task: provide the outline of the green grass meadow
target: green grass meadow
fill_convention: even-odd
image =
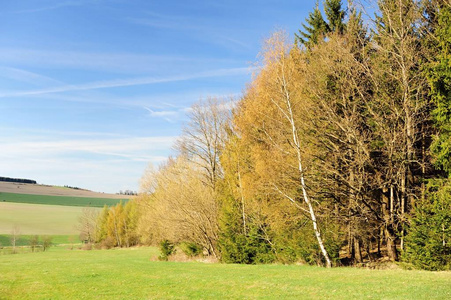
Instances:
[[[24,194],[8,193],[0,192],[0,202],[26,203],[31,204],[40,204],[53,205],[85,207],[103,207],[105,204],[109,206],[113,206],[117,204],[121,201],[124,203],[128,201],[128,199],[119,199],[97,198],[74,197],[64,196],[56,196],[40,195]]]
[[[85,251],[79,249],[81,245],[78,239],[78,232],[75,227],[84,207],[69,205],[67,201],[73,203],[73,197],[43,196],[12,194],[8,201],[3,201],[5,193],[0,193],[0,245],[6,248],[0,249],[0,299],[364,299],[451,299],[451,272],[437,272],[394,270],[373,270],[353,268],[343,268],[327,269],[318,267],[291,265],[233,265],[193,262],[162,262],[155,260],[159,254],[157,248],[142,248]],[[32,253],[28,246],[31,235],[51,235],[53,247],[45,252],[40,251]],[[10,235],[14,226],[19,227],[20,234],[16,250],[19,254],[12,254]]]
[[[48,205],[32,204],[18,203],[0,202],[0,234],[11,234],[14,227],[18,227],[20,235],[74,235],[79,233],[76,227],[83,208],[79,207],[55,205]],[[94,208],[99,210],[101,208]]]
[[[149,259],[158,255],[157,250],[153,248],[145,248],[83,251],[79,250],[68,250],[62,247],[55,247],[46,252],[30,253],[0,256],[0,299],[201,299],[376,299],[451,299],[451,272],[406,271],[402,270],[373,270],[353,268],[344,268],[328,269],[317,267],[289,265],[232,265],[191,262],[160,262]]]

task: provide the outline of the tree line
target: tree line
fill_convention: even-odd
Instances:
[[[375,18],[370,18],[349,0],[347,7],[340,0],[324,0],[322,9],[317,5],[291,43],[284,32],[275,32],[264,44],[260,56],[258,71],[240,99],[227,101],[211,98],[196,103],[190,111],[190,119],[176,145],[177,154],[157,169],[149,168],[142,178],[142,193],[131,202],[139,213],[128,219],[134,225],[125,225],[126,221],[101,221],[111,228],[109,235],[118,247],[138,243],[157,244],[164,241],[193,243],[202,248],[205,254],[230,263],[301,262],[328,266],[358,264],[384,258],[394,261],[402,260],[420,268],[435,270],[451,267],[451,18],[450,0],[378,0]],[[133,228],[133,243],[126,243],[128,237],[117,228]],[[120,204],[112,212],[125,210]],[[108,219],[117,215],[109,211]]]
[[[38,183],[34,180],[18,178],[2,177],[0,177],[0,178],[0,182],[10,182],[21,183],[34,184]]]

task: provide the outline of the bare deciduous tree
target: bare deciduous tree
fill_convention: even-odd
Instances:
[[[205,183],[215,189],[217,181],[222,175],[222,169],[219,162],[221,150],[223,149],[227,136],[226,130],[231,119],[232,102],[228,102],[214,98],[207,98],[206,100],[196,103],[190,108],[189,115],[189,121],[176,145],[176,149],[190,161],[199,166],[203,173],[205,178]]]
[[[80,240],[85,241],[88,243],[92,243],[96,241],[97,225],[97,221],[99,214],[98,210],[94,208],[90,207],[84,207],[78,220],[78,225],[77,223],[76,228],[80,233]]]
[[[14,226],[11,232],[10,241],[11,239],[11,244],[13,248],[12,250],[14,254],[17,252],[16,245],[17,247],[17,243],[20,238],[21,232],[19,227],[18,226]]]

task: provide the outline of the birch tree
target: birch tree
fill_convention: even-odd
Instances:
[[[323,256],[327,267],[331,267],[332,263],[324,243],[313,203],[308,191],[304,161],[306,146],[302,144],[302,132],[303,116],[306,116],[305,109],[309,105],[303,96],[299,87],[302,79],[298,75],[298,67],[302,62],[299,51],[295,48],[291,49],[287,42],[284,33],[275,33],[266,43],[262,55],[263,64],[262,69],[254,81],[243,101],[241,119],[243,131],[247,132],[248,137],[253,138],[257,143],[261,143],[262,155],[270,155],[274,163],[270,166],[281,173],[274,172],[278,177],[269,179],[269,183],[274,191],[295,206],[304,214],[309,216],[318,245]],[[249,124],[250,120],[255,123]]]

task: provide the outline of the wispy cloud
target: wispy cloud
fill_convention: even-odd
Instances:
[[[17,81],[35,85],[49,85],[62,84],[62,82],[46,76],[37,73],[31,72],[27,70],[16,68],[0,66],[0,77],[11,79]]]
[[[153,153],[170,149],[176,138],[172,136],[165,136],[161,137],[145,137],[89,139],[43,140],[46,138],[40,137],[32,137],[33,141],[28,141],[23,138],[20,140],[11,139],[13,140],[4,139],[0,143],[2,150],[0,157],[7,159],[11,159],[15,158],[19,161],[26,157],[33,157],[37,158],[62,156],[77,153],[81,155],[92,154],[124,158],[134,161],[154,161],[156,156]],[[164,159],[165,155],[157,155],[160,159]]]
[[[236,33],[241,32],[247,29],[240,28],[240,30],[230,30],[231,24],[225,27],[213,20],[204,19],[204,20],[197,18],[195,19],[187,17],[184,15],[165,15],[152,12],[146,12],[147,17],[133,18],[128,18],[127,21],[134,24],[150,27],[157,29],[162,29],[178,31],[182,31],[193,36],[201,40],[230,48],[236,48],[237,46],[243,49],[249,50],[253,47],[246,41],[243,41],[238,38]]]
[[[171,123],[175,122],[176,117],[177,119],[179,118],[180,110],[161,110],[159,111],[153,110],[148,107],[144,106],[143,108],[149,112],[151,117],[163,118],[165,120]]]
[[[131,72],[152,72],[156,70],[160,70],[163,65],[165,69],[175,68],[180,69],[201,65],[206,66],[213,64],[218,65],[235,65],[244,63],[236,60],[229,59],[202,57],[188,57],[177,55],[163,54],[152,54],[101,52],[61,51],[40,49],[10,48],[0,48],[0,63],[7,65],[15,64],[21,66],[35,66],[47,69],[60,68],[67,68],[89,70],[101,70],[126,73]]]
[[[164,29],[170,29],[177,30],[190,31],[197,30],[195,31],[205,30],[205,28],[199,25],[194,25],[199,23],[199,19],[195,20],[184,15],[171,15],[163,14],[147,11],[145,13],[145,17],[140,17],[126,18],[127,21],[135,24],[147,26],[155,28]]]
[[[111,138],[128,138],[128,136],[121,134],[105,132],[87,131],[68,131],[48,129],[34,128],[21,128],[9,127],[1,126],[0,131],[9,133],[8,137],[0,135],[0,139],[4,140],[13,141],[24,140],[23,136],[30,136],[26,138],[29,139],[34,140],[39,137],[43,137],[43,139],[49,139],[45,137],[48,137],[58,138],[62,137],[76,139],[82,137],[85,139]]]
[[[60,93],[72,91],[94,90],[99,89],[122,87],[145,85],[192,80],[205,78],[235,76],[252,73],[252,68],[232,68],[230,69],[221,69],[191,74],[184,74],[166,77],[147,77],[137,78],[100,81],[76,85],[67,85],[43,89],[35,90],[4,93],[0,94],[0,98],[7,98],[47,94]]]
[[[110,192],[116,192],[122,189],[137,189],[139,180],[146,166],[150,163],[157,165],[166,160],[176,137],[172,136],[136,137],[115,137],[108,135],[101,135],[97,133],[75,133],[82,136],[64,137],[54,136],[52,132],[35,135],[15,135],[7,136],[5,132],[1,132],[0,141],[0,170],[4,176],[33,178],[41,183],[78,186],[99,191]]]
[[[33,13],[46,11],[53,10],[65,7],[75,6],[79,6],[84,4],[84,1],[63,1],[65,2],[54,3],[56,4],[45,6],[37,7],[29,9],[20,10],[7,12],[8,13],[14,14],[18,14]]]

